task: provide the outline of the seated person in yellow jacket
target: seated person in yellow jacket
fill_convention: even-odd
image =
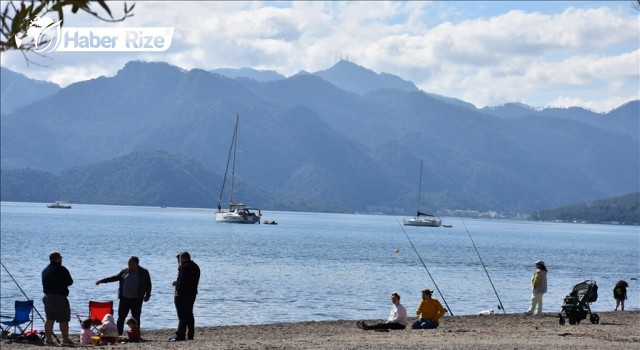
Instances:
[[[440,319],[446,314],[446,310],[442,306],[438,300],[432,298],[432,291],[428,289],[422,290],[422,299],[416,311],[418,319],[412,326],[413,329],[434,329],[438,327]]]

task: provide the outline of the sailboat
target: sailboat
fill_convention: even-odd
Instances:
[[[436,215],[425,213],[420,212],[420,202],[422,181],[423,161],[421,160],[419,183],[418,197],[417,206],[417,212],[415,217],[403,219],[404,225],[409,226],[417,226],[438,227],[442,225],[442,220]]]
[[[239,116],[237,116],[226,168],[220,195],[217,206],[217,211],[215,214],[216,222],[227,223],[252,224],[260,224],[261,216],[261,210],[257,208],[253,208],[247,207],[243,202],[235,202],[233,197],[235,188],[235,170],[238,130],[239,120]],[[230,170],[231,185],[229,205],[229,210],[223,210],[221,206],[222,198],[229,172]]]

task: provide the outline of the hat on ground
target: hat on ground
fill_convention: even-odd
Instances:
[[[540,260],[538,260],[533,264],[538,264],[544,266],[545,266],[545,265],[544,261]]]
[[[421,291],[422,293],[431,294],[433,293],[433,291],[429,289],[425,289]]]

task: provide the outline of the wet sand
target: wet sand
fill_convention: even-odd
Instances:
[[[222,349],[370,349],[376,350],[397,349],[552,349],[562,348],[576,349],[640,349],[640,311],[598,312],[600,324],[592,324],[587,318],[577,325],[559,325],[557,313],[549,313],[542,316],[526,316],[522,314],[498,314],[482,316],[446,316],[437,330],[405,330],[385,332],[364,331],[357,328],[354,320],[287,323],[264,325],[209,327],[196,329],[195,341],[167,342],[168,338],[173,335],[173,330],[154,330],[141,332],[145,342],[99,346],[95,348],[112,349]],[[0,346],[3,350],[33,348],[32,344],[10,343],[3,339]],[[366,320],[372,323],[383,320]],[[94,347],[76,345],[76,347]],[[79,339],[76,334],[72,339]],[[37,348],[53,348],[46,346]]]

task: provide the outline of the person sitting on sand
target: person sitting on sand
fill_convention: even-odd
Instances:
[[[396,330],[400,330],[405,329],[408,323],[407,318],[407,312],[404,306],[400,302],[400,296],[397,292],[391,293],[391,299],[392,305],[391,310],[389,316],[385,322],[372,325],[366,325],[364,321],[357,321],[356,324],[358,328],[365,330],[378,330],[387,331],[390,329]]]
[[[140,328],[139,328],[137,320],[134,318],[129,318],[126,323],[127,325],[130,329],[131,330],[127,332],[127,341],[130,342],[140,342],[141,340],[141,335]]]
[[[81,328],[80,343],[82,345],[91,345],[92,343],[91,336],[92,338],[93,334],[91,330],[92,323],[92,319],[88,318],[88,319],[83,320],[81,324],[82,330]]]
[[[428,289],[422,290],[422,299],[416,311],[418,319],[412,326],[413,329],[436,329],[439,325],[439,320],[446,314],[446,310],[442,306],[438,300],[432,298],[432,291]]]
[[[101,327],[99,328],[99,332],[98,332],[101,337],[118,337],[118,331],[117,326],[114,320],[113,315],[109,314],[106,314],[103,319]]]

